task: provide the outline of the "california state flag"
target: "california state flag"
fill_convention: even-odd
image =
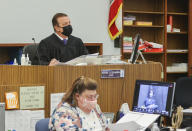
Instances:
[[[109,17],[108,26],[109,34],[112,40],[113,40],[119,36],[122,32],[122,0],[111,0],[110,4]]]

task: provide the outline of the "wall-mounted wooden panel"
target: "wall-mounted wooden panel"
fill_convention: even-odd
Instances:
[[[145,65],[141,64],[135,65],[109,65],[75,66],[58,66],[54,67],[44,66],[0,66],[0,102],[4,102],[4,93],[10,91],[17,91],[19,95],[19,87],[22,86],[46,85],[45,92],[45,116],[49,118],[50,110],[50,93],[66,92],[71,86],[74,80],[80,76],[84,76],[89,77],[95,79],[98,83],[99,87],[97,91],[99,95],[98,103],[100,104],[102,111],[107,112],[115,112],[115,113],[119,110],[121,103],[128,102],[131,108],[136,78],[137,79],[152,80],[160,81],[161,71],[161,65],[158,63],[150,63]],[[125,69],[125,77],[116,79],[101,79],[101,69]]]

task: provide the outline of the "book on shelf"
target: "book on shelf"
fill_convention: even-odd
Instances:
[[[162,53],[163,52],[163,48],[147,48],[142,51],[144,52],[148,52],[153,53],[151,52],[158,53]]]
[[[152,22],[147,21],[149,22],[145,21],[137,21],[134,23],[138,26],[152,26],[153,25]]]
[[[131,20],[125,20],[127,21],[123,21],[123,25],[127,26],[132,25],[133,25],[133,21]]]

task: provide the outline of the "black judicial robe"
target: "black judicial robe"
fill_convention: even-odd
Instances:
[[[69,36],[66,44],[64,44],[53,32],[53,34],[46,38],[41,41],[38,47],[39,59],[41,65],[47,65],[50,63],[51,59],[55,58],[56,59],[61,62],[66,62],[82,55],[84,55],[88,54],[88,52],[81,39],[73,36],[71,35]]]

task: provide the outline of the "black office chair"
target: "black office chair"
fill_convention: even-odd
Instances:
[[[176,82],[175,96],[175,100],[174,102],[176,106],[182,105],[181,106],[185,109],[191,107],[192,107],[192,77],[181,77],[183,78],[179,78]]]
[[[174,105],[177,106],[181,105],[184,109],[191,107],[192,107],[192,77],[184,77],[177,79],[176,83],[175,94],[174,101]],[[181,126],[182,127],[187,127],[192,126],[192,116],[185,116],[184,114],[183,122]]]
[[[32,44],[34,45],[28,45],[23,48],[23,52],[26,56],[28,53],[29,59],[30,60],[32,65],[38,65],[38,61],[37,52],[38,45]]]

